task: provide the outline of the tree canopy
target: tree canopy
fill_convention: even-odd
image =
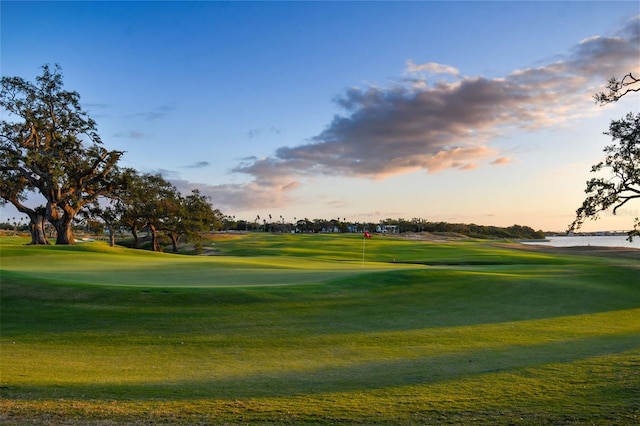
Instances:
[[[640,198],[640,113],[630,113],[618,120],[612,120],[608,132],[603,133],[612,137],[614,143],[605,147],[603,151],[606,155],[604,160],[592,166],[591,173],[609,172],[607,176],[598,176],[587,181],[585,192],[587,196],[582,205],[576,212],[576,218],[570,226],[568,231],[573,231],[579,229],[587,219],[597,219],[600,213],[612,208],[612,213],[616,214],[620,208],[626,205],[629,201]],[[640,91],[640,81],[629,72],[623,79],[611,78],[607,86],[608,91],[599,93],[594,96],[595,100],[602,105],[613,102],[630,93]],[[630,241],[636,236],[640,236],[640,220],[636,216],[633,228],[627,233]]]
[[[0,177],[3,183],[0,187],[0,196],[4,202],[12,203],[17,209],[30,217],[32,229],[40,230],[44,218],[36,213],[44,211],[47,220],[55,226],[57,233],[56,244],[69,244],[74,242],[71,225],[74,218],[82,208],[113,189],[112,173],[123,152],[105,150],[97,132],[96,124],[81,107],[79,93],[63,90],[63,77],[59,66],[44,65],[34,84],[19,77],[2,77],[2,91],[0,98],[3,118],[0,127]],[[28,208],[23,202],[29,193],[36,193],[44,198],[44,205],[37,209]],[[35,244],[46,242],[32,233]]]

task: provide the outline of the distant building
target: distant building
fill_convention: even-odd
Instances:
[[[398,226],[396,225],[377,225],[376,230],[376,232],[381,233],[398,233]]]

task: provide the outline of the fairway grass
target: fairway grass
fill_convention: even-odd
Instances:
[[[1,237],[0,424],[14,425],[31,424],[328,424],[639,424],[640,414],[640,263],[632,259],[563,255],[520,250],[516,245],[471,241],[424,242],[377,237],[367,241],[363,260],[363,237],[348,235],[252,235],[214,241],[217,256],[184,256],[137,251],[94,242],[68,247],[32,247],[17,238]]]

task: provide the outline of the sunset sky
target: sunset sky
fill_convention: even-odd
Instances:
[[[17,2],[1,1],[1,75],[18,76],[34,81],[44,63],[61,64],[66,89],[80,92],[82,105],[96,121],[106,148],[126,151],[120,165],[163,175],[186,195],[195,188],[212,197],[214,207],[238,219],[273,218],[344,218],[349,221],[377,221],[388,217],[504,226],[519,224],[545,230],[566,230],[582,201],[591,166],[601,159],[609,122],[639,108],[640,95],[631,95],[606,108],[594,104],[593,93],[603,90],[608,78],[640,71],[640,7],[638,1],[498,2],[108,2]],[[640,212],[640,203],[628,204],[615,216],[605,213],[599,221],[586,223],[585,230],[628,230]],[[3,208],[3,218],[13,215],[11,209]]]

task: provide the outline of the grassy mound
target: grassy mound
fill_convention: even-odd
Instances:
[[[69,247],[33,247],[16,238],[0,239],[2,278],[0,354],[0,423],[5,424],[443,424],[631,424],[640,421],[640,264],[636,259],[548,253],[477,241],[414,241],[380,238],[365,241],[354,235],[256,235],[214,241],[217,256],[182,256],[139,251],[92,242]]]

